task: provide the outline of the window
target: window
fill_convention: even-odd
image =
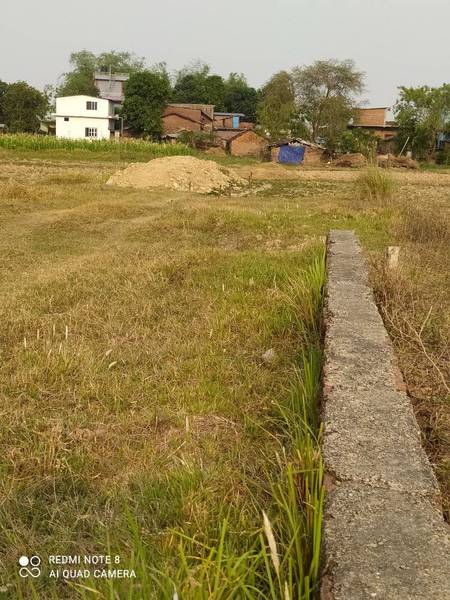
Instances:
[[[95,101],[87,101],[86,104],[86,109],[89,110],[97,110],[97,102]]]
[[[64,121],[68,122],[69,121],[69,117],[64,117]]]
[[[97,128],[87,127],[85,129],[85,137],[90,138],[97,138]]]

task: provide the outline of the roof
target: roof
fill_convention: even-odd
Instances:
[[[186,109],[199,110],[203,112],[210,120],[213,120],[214,110],[214,105],[207,104],[193,103],[168,103],[167,106],[171,107],[182,108]]]
[[[242,113],[232,112],[214,112],[214,116],[221,116],[225,117],[228,116],[237,116],[242,117],[246,116]]]
[[[391,107],[387,106],[382,106],[380,107],[359,107],[355,110],[365,110],[363,111],[372,110],[387,110]]]
[[[201,124],[201,121],[193,117],[180,112],[175,110],[168,110],[166,109],[163,114],[162,118],[173,115],[176,115],[184,119],[188,120],[192,122]]]
[[[216,136],[227,141],[231,141],[241,136],[242,135],[250,132],[264,139],[266,139],[262,135],[251,129],[246,128],[244,129],[222,129],[218,128],[220,129],[215,129]]]
[[[88,100],[97,102],[102,100],[107,101],[108,101],[108,99],[95,96],[92,96],[80,94],[79,95],[59,96],[56,99],[57,101],[62,99],[71,98],[83,98]]]
[[[94,79],[97,80],[103,80],[110,81],[108,80],[119,81],[126,81],[130,78],[128,73],[113,73],[100,71],[96,71],[94,74]]]
[[[372,130],[396,130],[399,128],[397,124],[393,122],[386,122],[385,125],[378,124],[374,125],[365,124],[357,123],[352,123],[348,125],[348,128],[358,128]]]
[[[323,150],[327,149],[325,147],[319,144],[298,138],[287,138],[289,139],[282,140],[275,143],[270,144],[270,147],[280,147],[285,145],[294,144],[301,144],[301,145],[317,149]]]

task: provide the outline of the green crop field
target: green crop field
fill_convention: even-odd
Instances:
[[[248,161],[232,163],[244,175],[253,170],[252,192],[244,196],[210,196],[159,190],[137,190],[104,186],[108,176],[142,150],[134,148],[129,157],[103,149],[95,161],[93,149],[67,149],[7,147],[5,135],[0,140],[0,271],[0,469],[0,526],[1,596],[7,598],[239,598],[304,599],[317,597],[322,506],[324,492],[320,442],[321,303],[325,272],[324,256],[325,236],[331,227],[356,230],[370,264],[376,298],[392,338],[423,430],[424,442],[438,474],[448,509],[449,446],[447,385],[450,284],[448,280],[450,174],[443,173],[388,174],[389,182],[373,172],[359,178],[349,171],[309,171],[297,178],[289,168],[275,179],[271,170]],[[118,555],[120,568],[129,573],[124,579],[50,577],[49,555]],[[36,579],[18,577],[18,556],[32,554],[42,557],[43,574]],[[391,244],[401,245],[401,270],[393,277],[383,272],[384,248]]]

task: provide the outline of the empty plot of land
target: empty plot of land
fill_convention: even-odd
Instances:
[[[289,293],[290,284],[317,254],[330,227],[356,230],[370,259],[378,299],[418,409],[429,452],[445,491],[448,450],[444,380],[446,376],[449,284],[444,267],[449,256],[446,222],[450,196],[447,175],[399,174],[400,182],[393,198],[387,204],[359,198],[353,171],[306,171],[293,179],[264,176],[270,186],[256,186],[251,196],[237,197],[116,188],[104,183],[123,163],[18,162],[12,153],[0,166],[0,223],[2,227],[0,277],[0,370],[2,495],[1,518],[2,585],[15,591],[16,556],[38,549],[42,554],[99,553],[109,547],[122,556],[125,567],[145,553],[145,564],[177,578],[179,532],[212,546],[217,543],[224,516],[230,524],[230,547],[242,549],[261,527],[260,507],[269,505],[267,475],[283,451],[284,435],[274,417],[274,404],[289,396],[289,386],[304,345]],[[402,269],[394,279],[383,279],[381,265],[385,245],[400,243]],[[72,586],[53,587],[41,581],[40,594],[68,597],[80,593]],[[236,165],[237,172],[247,177],[254,167]],[[115,592],[124,594],[128,583],[116,582]],[[195,568],[189,584],[195,587]],[[271,348],[271,360],[262,357]]]

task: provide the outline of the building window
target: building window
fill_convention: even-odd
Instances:
[[[64,121],[68,122],[69,121],[69,117],[64,117]]]
[[[97,110],[97,102],[95,101],[87,101],[86,104],[86,109],[89,110]]]
[[[87,127],[85,129],[85,137],[90,138],[97,138],[97,128]]]

